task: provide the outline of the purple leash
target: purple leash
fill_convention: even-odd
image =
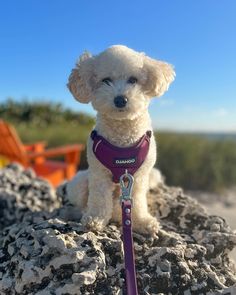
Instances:
[[[147,131],[135,144],[129,147],[119,147],[115,146],[109,142],[102,136],[98,134],[96,130],[92,130],[91,137],[93,141],[93,152],[96,157],[104,166],[110,170],[113,176],[113,182],[118,183],[120,182],[120,186],[122,194],[120,198],[122,210],[122,218],[123,238],[124,252],[126,276],[126,283],[128,295],[138,295],[136,277],[134,254],[132,231],[131,211],[132,205],[132,198],[131,196],[134,179],[132,175],[139,169],[145,160],[149,151],[150,139],[152,135],[152,131]]]
[[[134,179],[132,175],[127,172],[126,169],[126,173],[121,176],[120,179],[121,195],[120,200],[122,208],[122,217],[123,239],[124,250],[125,266],[126,277],[127,295],[138,295],[136,277],[135,263],[134,254],[133,240],[132,231],[131,208],[133,204],[132,203],[132,196],[131,196]]]

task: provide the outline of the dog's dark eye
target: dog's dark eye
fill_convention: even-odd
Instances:
[[[108,85],[109,85],[113,82],[112,81],[109,77],[105,78],[101,81],[104,83]]]
[[[134,77],[130,77],[127,81],[127,83],[132,84],[136,84],[138,80],[136,80],[138,79]]]

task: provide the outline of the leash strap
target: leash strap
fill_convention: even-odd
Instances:
[[[131,212],[132,204],[132,199],[131,194],[133,185],[134,177],[126,171],[127,172],[120,177],[120,185],[122,193],[120,198],[122,209],[122,217],[123,239],[124,250],[125,266],[126,279],[127,295],[138,295],[137,287],[136,274],[133,243],[132,228]],[[126,185],[127,181],[129,183]]]

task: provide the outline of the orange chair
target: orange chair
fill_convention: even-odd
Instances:
[[[0,120],[0,155],[2,155],[9,159],[12,162],[17,162],[21,164],[26,168],[29,167],[33,168],[37,175],[41,177],[45,178],[55,186],[59,185],[65,179],[70,180],[75,174],[78,166],[80,162],[81,153],[84,149],[84,144],[69,145],[55,148],[45,149],[45,142],[39,142],[34,144],[28,145],[24,145],[21,141],[13,127],[2,120]],[[63,161],[49,160],[50,158],[54,158],[60,156],[64,156],[65,160]]]

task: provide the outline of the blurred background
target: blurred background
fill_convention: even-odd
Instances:
[[[90,105],[82,105],[75,101],[66,86],[69,74],[80,54],[86,49],[95,55],[113,44],[123,44],[138,51],[143,51],[151,57],[169,62],[175,66],[177,77],[167,93],[160,99],[154,98],[150,107],[150,111],[158,145],[158,160],[156,165],[160,169],[169,185],[180,186],[204,203],[212,213],[219,213],[227,218],[233,227],[236,223],[235,215],[236,201],[236,45],[236,20],[235,16],[236,2],[232,0],[222,1],[209,0],[189,1],[185,0],[173,1],[169,0],[165,1],[152,0],[146,1],[124,1],[112,2],[107,0],[95,1],[59,0],[42,1],[20,0],[1,1],[0,8],[0,118],[13,124],[23,142],[28,143],[45,139],[50,147],[60,146],[69,143],[85,143],[94,123],[95,113]],[[83,152],[81,168],[86,168],[86,158]]]

